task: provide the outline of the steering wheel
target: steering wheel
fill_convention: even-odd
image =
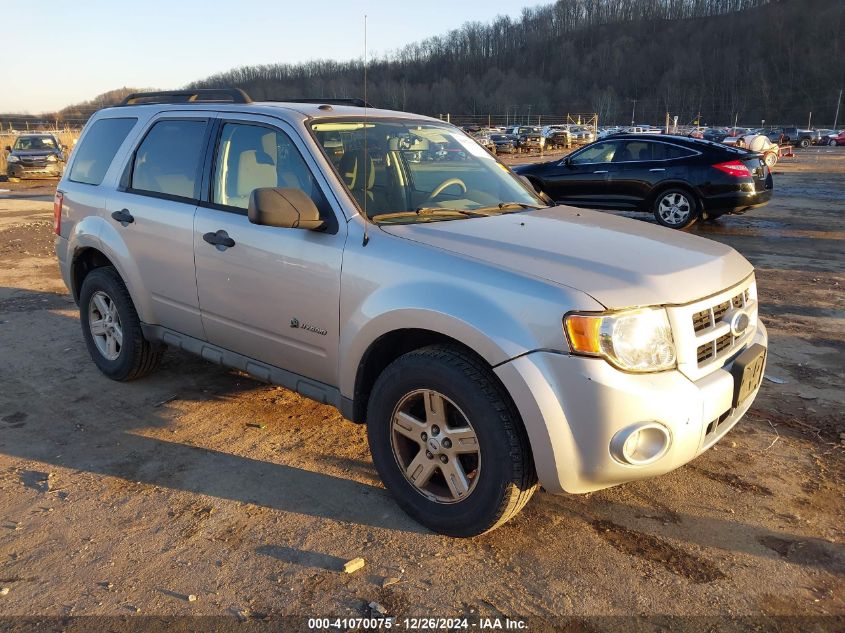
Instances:
[[[432,190],[425,203],[426,205],[435,199],[447,188],[454,185],[459,186],[464,194],[467,192],[467,186],[460,178],[450,178],[445,180]]]

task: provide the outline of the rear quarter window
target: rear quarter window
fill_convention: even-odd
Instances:
[[[86,134],[80,146],[76,148],[72,166],[68,177],[70,181],[92,185],[100,185],[117,151],[137,121],[137,118],[109,118],[97,120]]]

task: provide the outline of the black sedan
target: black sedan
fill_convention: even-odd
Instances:
[[[766,204],[772,196],[773,183],[771,174],[760,154],[703,140],[677,136],[627,135],[594,142],[558,161],[514,166],[514,171],[528,179],[537,190],[544,193],[557,203],[588,208],[643,211],[652,212],[659,223],[670,228],[687,228],[699,218],[710,219],[726,214],[743,212]]]

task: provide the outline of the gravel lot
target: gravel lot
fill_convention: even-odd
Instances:
[[[670,475],[582,496],[537,494],[520,517],[492,534],[470,540],[453,540],[426,532],[405,516],[383,490],[369,459],[364,428],[342,420],[337,411],[178,352],[168,352],[161,372],[133,384],[116,384],[100,375],[86,353],[75,307],[62,284],[52,252],[50,183],[1,183],[0,222],[0,594],[0,616],[19,615],[225,615],[254,621],[290,615],[366,615],[373,600],[394,616],[524,616],[535,626],[560,624],[560,616],[629,615],[761,616],[845,615],[845,418],[845,368],[845,148],[812,148],[775,167],[776,196],[768,206],[748,214],[694,226],[692,232],[733,245],[756,265],[763,318],[772,337],[768,377],[750,414],[714,449]],[[359,555],[367,561],[363,570],[345,575],[342,563]],[[385,577],[400,580],[384,588]]]

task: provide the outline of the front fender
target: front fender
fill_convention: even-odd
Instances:
[[[385,334],[404,329],[426,330],[452,338],[474,351],[493,367],[522,354],[539,349],[562,350],[566,346],[561,317],[569,310],[598,310],[603,309],[594,299],[579,291],[411,241],[381,233],[373,236],[366,248],[348,248],[344,261],[340,317],[339,386],[343,396],[352,397],[359,365],[371,345]],[[355,227],[351,225],[349,244],[356,244]]]

